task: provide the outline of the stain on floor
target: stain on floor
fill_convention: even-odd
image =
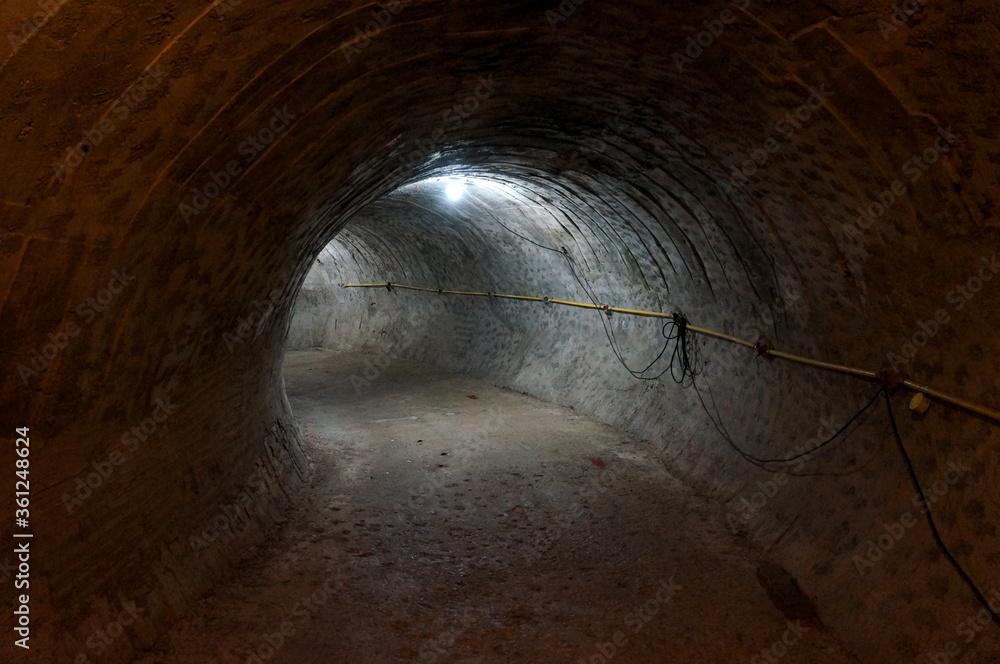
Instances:
[[[579,664],[734,662],[784,661],[808,664],[856,662],[824,630],[811,601],[784,570],[762,559],[729,531],[719,507],[693,495],[649,451],[653,447],[580,414],[472,379],[403,360],[375,368],[370,357],[319,351],[289,352],[285,362],[286,393],[307,440],[311,483],[281,529],[260,547],[249,547],[244,562],[136,662],[182,664],[456,663],[477,664],[528,662]]]

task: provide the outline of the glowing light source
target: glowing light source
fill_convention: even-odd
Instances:
[[[448,182],[445,192],[449,199],[453,201],[458,201],[463,196],[465,189],[463,183],[456,181]]]

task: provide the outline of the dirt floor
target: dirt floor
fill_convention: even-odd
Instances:
[[[479,381],[409,362],[396,361],[375,369],[370,358],[313,351],[288,354],[284,368],[288,397],[310,444],[311,487],[273,539],[248,552],[245,562],[138,662],[260,664],[443,662],[460,664],[530,662],[579,664],[776,662],[821,663],[857,662],[841,650],[783,570],[760,559],[745,542],[732,535],[719,508],[692,495],[638,440],[579,414]]]

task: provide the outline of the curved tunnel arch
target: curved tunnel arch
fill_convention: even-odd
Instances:
[[[259,535],[295,496],[306,467],[279,376],[283,344],[299,286],[331,237],[372,257],[356,259],[358,275],[394,274],[391,280],[545,294],[575,282],[564,261],[442,204],[412,184],[442,174],[492,178],[516,192],[516,208],[496,213],[543,244],[555,227],[603,300],[624,306],[681,309],[701,325],[753,337],[758,333],[800,354],[876,369],[941,308],[955,321],[903,367],[912,375],[985,404],[1000,402],[993,384],[996,312],[988,285],[961,311],[947,297],[993,255],[997,141],[989,92],[997,79],[996,10],[978,3],[930,11],[882,39],[876,20],[891,15],[891,5],[756,3],[752,6],[585,2],[558,21],[539,3],[403,3],[366,42],[355,31],[383,14],[377,5],[257,4],[248,0],[221,13],[211,6],[61,6],[1,67],[4,166],[0,284],[6,365],[0,410],[5,428],[30,424],[43,441],[36,450],[39,565],[48,580],[39,597],[59,616],[38,637],[70,654],[120,597],[144,597],[150,608],[136,647],[181,613],[239,552],[233,542],[192,553],[185,541],[260,469],[267,479],[245,518]],[[454,343],[416,296],[397,294],[366,315],[359,335],[389,326],[391,351],[481,374],[640,432],[694,484],[720,500],[735,500],[759,479],[714,440],[689,393],[636,383],[607,356],[597,371],[584,356],[608,352],[594,315],[483,302],[448,302],[454,328],[494,332],[511,341],[472,363],[459,351],[430,358],[425,349]],[[908,505],[909,486],[899,461],[885,453],[851,479],[824,479],[773,503],[750,532],[799,576],[839,634],[860,633],[851,643],[865,660],[935,646],[935,633],[971,611],[968,594],[921,535],[871,589],[850,562],[865,540]],[[756,366],[735,349],[717,348],[711,358],[726,423],[762,450],[773,450],[852,410],[869,386],[782,365]],[[977,470],[959,505],[945,506],[947,529],[969,571],[988,586],[996,558],[996,502],[986,490],[997,473],[982,444],[997,436],[983,421],[936,408],[926,420],[904,426],[919,468],[931,480],[958,455]],[[177,412],[80,505],[66,501],[114,446],[168,397]],[[728,8],[735,18],[679,72],[675,55]],[[444,115],[492,74],[499,87],[453,128]],[[116,269],[136,278],[90,319],[79,308],[106,285]],[[914,176],[903,167],[934,144],[942,129],[958,134],[955,147]],[[625,346],[641,358],[658,348],[655,330],[621,322]],[[859,225],[857,208],[875,202],[899,178],[907,186],[882,216]],[[831,95],[786,136],[776,123],[824,87]],[[827,461],[850,468],[882,445],[870,435]],[[295,117],[265,146],[240,148],[284,109]],[[80,331],[39,369],[31,364],[69,321]],[[181,207],[215,181],[220,194],[187,220]],[[873,606],[904,607],[920,628],[894,625]],[[445,253],[460,250],[477,259],[472,269],[444,262]],[[148,81],[146,98],[121,108],[120,98]],[[0,27],[17,32],[21,17],[8,5]],[[242,168],[224,187],[215,179],[234,159]],[[403,319],[435,342],[390,327]],[[68,149],[90,146],[60,174]],[[252,330],[245,320],[254,312],[268,312]],[[349,313],[361,298],[336,301]]]

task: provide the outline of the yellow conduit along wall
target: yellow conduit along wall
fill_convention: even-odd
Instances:
[[[343,284],[343,288],[378,288],[410,290],[437,294],[488,297],[539,302],[601,311],[609,315],[613,313],[643,317],[676,320],[675,314],[556,299],[545,297],[505,294],[489,292],[461,291],[414,286],[387,282],[362,284]],[[885,373],[831,363],[764,347],[759,343],[740,338],[720,332],[687,324],[687,330],[702,335],[726,341],[752,349],[762,356],[778,358],[800,364],[879,382],[892,383],[894,378]],[[907,379],[896,379],[896,383],[913,391],[983,416],[1000,424],[1000,411],[965,400]]]

